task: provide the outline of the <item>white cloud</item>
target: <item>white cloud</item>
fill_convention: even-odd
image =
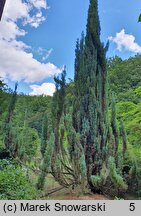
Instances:
[[[35,59],[33,57],[32,53],[28,53],[22,49],[24,45],[22,42],[15,42],[14,47],[9,41],[9,43],[3,40],[4,41],[0,41],[0,48],[1,46],[0,53],[0,76],[13,80],[22,81],[20,80],[30,83],[41,81],[43,81],[45,78],[50,77],[61,72],[56,66],[50,63],[41,63]]]
[[[32,48],[33,53],[34,53],[39,56],[40,56],[41,62],[46,62],[52,53],[53,52],[53,48],[52,48],[48,50],[44,48],[40,47],[39,48],[35,49],[37,48]]]
[[[16,0],[12,1],[10,0],[6,0],[6,3],[4,9],[3,18],[1,18],[6,20],[9,19],[13,21],[16,21],[17,19],[24,18],[28,17],[29,15],[28,16],[29,10],[29,6],[21,0]]]
[[[128,51],[130,51],[136,53],[140,53],[141,51],[141,46],[136,43],[135,41],[135,37],[133,35],[127,34],[126,34],[124,29],[122,29],[121,32],[115,34],[117,35],[114,37],[109,37],[109,40],[113,41],[117,46],[117,49],[120,51],[124,50],[124,49]]]
[[[10,1],[12,0],[6,0],[6,4],[4,10],[3,19],[7,20],[8,21],[9,19],[14,22],[18,20],[19,19],[21,19],[24,25],[26,25],[28,24],[35,28],[39,26],[45,19],[45,18],[42,13],[42,9],[47,9],[47,5],[46,0],[23,0],[25,1],[19,0]],[[32,12],[34,9],[34,15]]]
[[[52,47],[51,49],[47,50],[49,51],[43,50],[42,53],[42,61],[45,62],[49,57],[53,51]]]
[[[38,27],[45,18],[42,14],[42,10],[47,8],[46,0],[23,0],[25,1],[19,0],[7,0],[2,19],[0,23],[0,77],[14,81],[24,81],[30,83],[41,81],[51,76],[53,76],[61,72],[54,64],[48,63],[43,63],[39,61],[34,58],[31,52],[32,48],[23,42],[18,40],[17,41],[17,37],[25,36],[29,32],[25,32],[22,28],[18,26],[17,21],[21,20],[24,25],[28,24],[34,27]],[[44,59],[46,58],[48,53],[46,51]]]
[[[38,9],[42,8],[46,9],[47,7],[47,5],[46,0],[29,0],[30,3],[34,5],[34,7],[38,8]]]
[[[4,12],[2,17],[2,21],[0,23],[0,30],[1,28],[0,35],[2,37],[8,36],[11,38],[18,36],[23,35],[24,32],[21,28],[20,30],[16,22],[20,19],[24,26],[25,25],[29,25],[36,28],[46,19],[43,15],[42,11],[43,9],[47,9],[47,5],[46,0],[23,0],[25,1],[19,0],[6,0],[6,3],[4,8]]]
[[[30,85],[30,87],[32,90],[33,91],[28,94],[32,95],[46,95],[53,96],[54,91],[55,93],[56,88],[54,84],[52,83],[44,83],[41,85]]]
[[[25,24],[23,25],[27,25],[28,24],[35,28],[38,28],[40,24],[44,21],[45,21],[45,17],[43,16],[41,11],[38,13],[37,13],[31,17],[28,17],[28,19],[25,19],[23,23]]]
[[[23,36],[27,33],[24,30],[20,29],[19,28],[16,23],[10,20],[6,21],[8,20],[2,20],[2,22],[0,22],[0,40],[2,40],[3,39],[8,41],[16,39],[17,36]]]

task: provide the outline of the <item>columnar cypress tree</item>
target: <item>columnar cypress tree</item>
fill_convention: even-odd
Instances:
[[[100,31],[101,31],[98,13],[98,0],[90,0],[90,8],[89,6],[87,25],[86,32],[86,36],[82,35],[80,42],[77,40],[76,48],[75,71],[75,79],[74,77],[76,91],[75,92],[75,98],[73,118],[73,125],[76,131],[80,132],[81,138],[81,143],[84,149],[87,168],[87,175],[88,181],[91,186],[99,185],[106,181],[107,175],[107,170],[105,173],[105,178],[100,176],[103,171],[103,166],[106,171],[109,165],[108,160],[109,154],[117,158],[118,144],[118,133],[116,117],[115,103],[113,99],[112,106],[111,123],[108,122],[108,87],[106,65],[106,52],[108,48],[109,43],[104,47],[100,40]]]
[[[68,184],[65,178],[65,176],[63,176],[63,171],[67,169],[69,169],[65,163],[67,161],[63,161],[66,159],[67,155],[63,146],[65,129],[64,122],[65,108],[65,104],[66,84],[66,69],[64,66],[64,68],[61,75],[61,79],[58,77],[54,77],[54,79],[56,86],[56,91],[53,98],[52,109],[52,113],[53,125],[55,137],[55,146],[53,154],[51,166],[53,175],[56,180],[62,185],[64,185],[64,186]]]
[[[81,128],[81,123],[82,121],[80,113],[80,105],[82,101],[82,99],[84,88],[84,74],[85,76],[84,67],[84,50],[85,40],[84,33],[82,33],[80,43],[77,39],[75,54],[76,55],[75,62],[75,73],[74,77],[75,83],[75,99],[73,109],[73,125],[77,132],[80,132]]]
[[[104,160],[106,148],[108,131],[107,114],[107,82],[106,61],[106,57],[105,59],[106,52],[104,47],[100,40],[100,25],[98,13],[98,5],[97,0],[91,0],[89,9],[88,13],[88,17],[86,33],[86,37],[82,36],[80,44],[77,43],[76,53],[75,68],[75,78],[76,94],[77,100],[79,97],[79,105],[77,108],[77,112],[79,111],[80,120],[79,118],[73,120],[78,123],[79,127],[77,126],[81,135],[87,128],[87,132],[85,136],[85,140],[82,139],[82,144],[85,150],[85,154],[87,166],[87,173],[89,182],[92,174],[95,174],[100,171],[102,164],[102,160]],[[76,126],[76,123],[73,124]]]
[[[53,98],[52,111],[53,125],[55,129],[55,149],[56,153],[58,152],[60,147],[59,144],[59,125],[61,117],[64,111],[65,92],[66,84],[66,69],[64,66],[64,70],[63,70],[61,75],[61,79],[58,77],[54,77],[54,79],[56,86],[56,91]]]
[[[66,114],[65,103],[65,79],[55,79],[56,83],[56,92],[53,99],[54,101],[54,110],[53,114],[55,133],[55,144],[57,151],[55,151],[53,158],[55,162],[55,157],[59,158],[59,170],[58,172],[55,165],[52,170],[53,170],[57,173],[55,178],[60,182],[62,177],[60,171],[68,170],[77,184],[86,185],[88,183],[92,190],[100,188],[105,185],[108,179],[112,184],[113,179],[117,182],[122,179],[118,173],[114,174],[114,178],[109,175],[110,165],[108,158],[110,156],[115,157],[118,150],[118,132],[116,122],[115,104],[113,100],[112,107],[112,117],[111,122],[109,122],[108,115],[108,90],[106,64],[106,52],[108,48],[108,44],[104,47],[100,40],[100,25],[98,13],[98,0],[90,0],[90,5],[88,13],[88,19],[86,33],[86,37],[82,32],[81,40],[77,40],[75,54],[76,55],[75,62],[75,73],[74,80],[75,88],[73,98],[74,100],[72,105],[73,111]],[[64,157],[62,149],[64,137],[67,138],[67,143],[69,146],[69,152],[65,149],[67,153],[67,158]],[[61,138],[59,139],[60,118],[64,119],[61,128]],[[113,159],[112,164],[112,168],[117,167]],[[63,176],[63,185],[67,177]],[[70,156],[70,160],[68,160],[68,154]],[[86,179],[86,174],[87,176],[87,182]]]

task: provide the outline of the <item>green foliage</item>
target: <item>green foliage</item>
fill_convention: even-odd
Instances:
[[[116,168],[115,161],[113,157],[109,157],[108,164],[109,162],[109,175],[111,179],[111,180],[115,187],[121,191],[126,191],[128,187],[124,181],[121,175],[119,175]]]
[[[36,157],[37,149],[39,148],[40,140],[37,131],[35,129],[24,126],[25,127],[20,127],[16,129],[14,136],[15,136],[15,144],[11,150],[11,153],[14,149],[14,147],[18,149],[17,152],[18,157],[22,160],[27,161],[31,161],[31,160],[35,155]]]
[[[88,13],[86,35],[85,37],[83,32],[80,40],[77,40],[75,54],[75,66],[74,85],[66,85],[65,80],[65,76],[60,79],[55,77],[56,87],[57,90],[53,98],[53,125],[55,133],[55,146],[53,158],[58,158],[61,163],[61,169],[56,169],[57,165],[52,165],[53,169],[56,173],[57,171],[56,178],[60,183],[62,177],[60,171],[67,170],[77,184],[81,184],[84,176],[87,174],[88,185],[91,186],[93,181],[93,187],[97,187],[101,185],[105,185],[108,175],[108,171],[107,162],[110,154],[111,155],[118,158],[118,147],[120,141],[118,131],[118,124],[116,116],[116,111],[115,102],[113,99],[111,115],[111,121],[109,121],[108,112],[108,85],[106,65],[106,53],[108,46],[108,44],[104,47],[100,40],[100,25],[98,11],[98,0],[91,0]],[[123,60],[117,60],[113,65],[113,61],[109,62],[109,70],[111,70],[113,76],[113,68],[117,62],[119,65]],[[126,150],[125,141],[125,128],[122,132],[124,144],[124,155]],[[117,174],[117,188],[121,186],[121,179]],[[65,147],[67,142],[68,150]],[[67,179],[65,176],[63,182]],[[120,71],[120,77],[122,73]]]
[[[87,169],[86,165],[85,156],[83,153],[80,159],[80,165],[81,177],[84,178],[87,176]]]
[[[112,105],[111,118],[111,125],[115,141],[115,146],[112,147],[115,148],[115,155],[117,153],[118,149],[119,140],[119,136],[117,124],[116,113],[115,100],[113,97],[112,101]]]
[[[41,170],[40,174],[38,178],[37,187],[39,189],[43,189],[45,181],[45,178],[47,174],[50,170],[51,166],[51,160],[53,152],[55,140],[54,133],[51,133],[49,141],[48,140],[47,145],[43,160],[41,166]]]
[[[128,102],[120,102],[116,104],[116,109],[118,117],[120,116],[121,117],[124,119],[124,116],[126,118],[125,114],[126,116],[126,113],[132,112],[135,108],[136,110],[137,105],[130,101],[126,101]]]
[[[105,161],[102,166],[102,169],[100,171],[100,175],[92,175],[91,177],[91,181],[95,189],[99,189],[105,185],[108,177],[109,176],[109,172],[107,167],[106,166]]]
[[[140,86],[141,86],[141,79],[140,81],[141,73],[141,63],[140,65],[141,58],[141,54],[140,56],[139,54],[134,57],[130,57],[130,58],[126,60],[122,60],[122,59],[116,56],[108,60],[108,66],[107,66],[109,77],[110,91],[114,92],[118,101],[135,101],[134,95],[132,91]]]
[[[44,161],[45,167],[43,165],[43,170],[45,170],[45,171],[50,169],[51,163],[51,159],[54,147],[55,137],[54,138],[54,133],[51,133],[49,141],[48,140],[47,146],[44,157]],[[46,167],[47,165],[47,169]]]
[[[65,66],[61,74],[61,80],[58,75],[58,77],[54,77],[54,79],[56,86],[56,93],[55,91],[54,96],[52,102],[52,120],[53,128],[55,136],[55,148],[54,150],[56,155],[59,151],[60,146],[59,139],[59,126],[61,118],[61,117],[64,113],[65,108],[65,104],[66,86],[66,68]]]
[[[136,163],[141,163],[141,138],[140,140],[141,129],[140,124],[141,126],[141,82],[140,78],[141,74],[141,65],[140,63],[141,57],[139,54],[126,60],[123,60],[117,57],[113,58],[108,61],[108,66],[110,89],[115,93],[117,102],[116,106],[117,114],[117,120],[123,119],[125,133],[122,134],[122,140],[120,138],[120,151],[124,153],[124,149],[126,149],[127,138],[128,138],[128,147],[123,164],[127,164],[132,167],[134,167]],[[132,186],[134,185],[133,191],[139,190],[136,183],[137,175],[132,176],[130,172],[131,177],[130,181],[130,185],[132,181]],[[137,168],[137,174],[141,173],[141,169]],[[121,141],[125,144],[123,150],[122,148]],[[135,187],[136,184],[136,189]],[[127,137],[126,136],[127,133]]]
[[[141,98],[141,86],[140,86],[133,91],[135,92],[137,97]]]
[[[121,128],[120,129],[123,143],[123,155],[124,157],[127,149],[127,136],[124,124],[123,120],[121,118]]]
[[[7,150],[9,151],[11,150],[12,142],[11,128],[11,124],[14,111],[17,98],[17,89],[18,85],[17,82],[15,85],[15,89],[12,95],[11,101],[10,101],[8,109],[8,113],[5,121],[4,132],[4,143]]]
[[[42,130],[41,145],[41,149],[42,157],[44,155],[46,148],[47,142],[48,128],[48,120],[47,115],[45,115],[43,121]]]
[[[75,57],[75,75],[74,79],[75,87],[75,95],[73,107],[73,126],[75,131],[79,133],[81,138],[80,143],[84,150],[87,167],[87,177],[90,184],[90,178],[93,171],[92,167],[96,167],[98,173],[100,168],[100,164],[105,158],[105,151],[107,143],[108,129],[108,125],[107,118],[108,120],[107,111],[107,82],[106,59],[106,52],[108,46],[104,47],[100,40],[100,25],[98,11],[98,0],[91,0],[88,12],[88,15],[86,31],[86,36],[82,33],[80,41],[78,40],[76,44]],[[99,164],[97,167],[97,162]]]
[[[101,184],[102,184],[102,180],[100,176],[96,176],[92,175],[91,177],[91,181],[95,189],[96,188],[100,188]]]
[[[64,101],[65,97],[66,83],[66,68],[65,66],[61,74],[61,79],[58,77],[54,77],[54,79],[56,86],[56,91],[53,98],[52,111],[54,121],[58,119],[60,122],[60,119],[64,109]]]
[[[37,194],[36,195],[36,191],[32,185],[26,177],[26,175],[25,171],[21,167],[17,165],[12,163],[12,161],[2,160],[0,162],[0,170],[1,168],[0,175],[0,199],[9,200],[13,200],[24,199],[26,200],[31,199],[35,199]]]
[[[133,122],[129,123],[128,128],[130,132],[129,131],[129,135],[130,143],[133,143],[131,144],[137,147],[140,147],[141,145],[141,135],[140,137],[141,133],[141,124],[137,122],[131,121]]]
[[[43,136],[42,135],[42,125],[44,116],[47,115],[48,117],[48,124],[50,124],[51,120],[51,104],[52,100],[51,97],[47,96],[30,96],[20,95],[17,97],[17,101],[13,118],[13,123],[14,127],[15,125],[20,127],[24,125],[26,122],[26,125],[37,130],[39,134],[39,137]]]
[[[1,79],[0,82],[0,93],[4,90],[5,84]]]
[[[76,132],[73,126],[73,124],[71,112],[65,116],[65,121],[67,136],[69,147],[69,152],[71,164],[74,174],[75,178],[75,182],[81,182],[83,184],[86,180],[86,169],[87,171],[85,157],[82,146],[81,147],[80,138],[80,134]],[[77,164],[76,162],[77,160]]]
[[[132,102],[120,102],[116,104],[117,110],[117,116],[119,120],[122,116],[123,121],[124,119],[124,124],[126,129],[128,140],[128,149],[126,155],[126,160],[125,162],[131,166],[134,166],[136,161],[139,163],[141,163],[141,135],[140,137],[141,131],[141,103],[135,104]],[[125,133],[123,137],[124,138],[123,141],[125,140],[125,144],[127,142],[126,133]],[[134,181],[133,179],[132,181]]]
[[[140,13],[138,20],[138,22],[141,22],[141,15]]]

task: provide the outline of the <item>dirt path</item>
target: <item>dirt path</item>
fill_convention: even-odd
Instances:
[[[106,200],[111,199],[106,196],[97,194],[92,195],[94,194],[92,194],[80,195],[78,191],[73,190],[70,188],[64,188],[56,192],[42,198],[44,200]],[[45,187],[44,194],[46,194],[51,191],[55,189],[56,188],[62,187],[54,180],[54,178],[50,175],[48,175],[47,179],[46,177],[46,182]]]
[[[47,196],[47,195],[42,197],[41,199],[44,200],[111,200],[114,199],[109,196],[109,197],[105,195],[99,194],[90,194],[82,195],[77,192],[79,191],[72,190],[71,187],[69,188],[64,188],[53,193]],[[45,187],[44,192],[44,194],[48,194],[48,193],[57,189],[61,188],[61,186],[55,180],[52,176],[53,175],[48,175],[46,179]],[[134,199],[132,200],[140,199],[136,197],[138,196],[127,194],[126,195],[124,198],[125,200],[129,200]]]
[[[88,195],[78,196],[71,194],[60,194],[56,195],[54,194],[53,196],[45,197],[48,199],[53,200],[51,199],[56,200],[107,200],[109,199],[105,196],[97,194],[92,195]]]

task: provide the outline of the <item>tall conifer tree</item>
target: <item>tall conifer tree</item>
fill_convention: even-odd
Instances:
[[[115,106],[114,101],[112,107],[112,118],[110,123],[108,116],[108,87],[106,65],[106,52],[108,49],[109,43],[104,47],[100,40],[100,25],[98,11],[98,0],[90,0],[90,7],[89,7],[86,33],[85,37],[83,32],[80,40],[77,40],[75,54],[75,66],[74,83],[75,87],[73,97],[72,111],[67,116],[64,108],[65,104],[65,87],[65,79],[56,79],[56,88],[57,90],[54,96],[55,106],[54,114],[55,124],[55,143],[58,155],[60,155],[62,143],[63,143],[63,137],[69,148],[70,152],[65,149],[67,153],[67,158],[70,153],[70,160],[64,159],[66,157],[62,157],[61,165],[63,171],[67,168],[74,179],[75,184],[88,185],[93,190],[103,187],[107,183],[107,179],[117,187],[126,188],[122,177],[118,173],[112,172],[116,166],[116,160],[112,159],[112,163],[109,163],[109,156],[118,157],[118,131],[116,123],[116,119]],[[64,115],[65,120],[63,126],[63,133],[61,133],[61,138],[59,143],[60,118]],[[62,180],[57,169],[56,170],[59,183]],[[124,143],[124,155],[126,150],[125,141]],[[119,178],[121,184],[117,184]],[[84,176],[82,170],[84,169]],[[64,180],[65,182],[65,175]]]
[[[90,180],[90,176],[99,172],[102,165],[102,161],[105,157],[105,150],[107,142],[108,125],[107,124],[107,83],[106,60],[106,50],[100,40],[100,25],[98,13],[98,4],[97,0],[90,0],[90,5],[88,13],[87,27],[86,32],[86,38],[83,34],[79,45],[77,41],[76,51],[75,70],[75,76],[76,98],[77,101],[79,97],[79,105],[76,103],[78,107],[73,109],[79,111],[80,118],[74,119],[74,126],[79,129],[80,134],[87,130],[85,140],[86,141],[82,140],[82,144],[85,150],[85,154],[87,166],[87,170],[88,180]]]

